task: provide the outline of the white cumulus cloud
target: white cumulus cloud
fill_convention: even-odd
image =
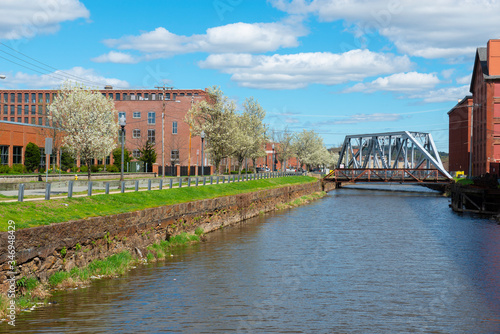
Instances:
[[[111,62],[111,63],[128,64],[136,63],[140,60],[128,54],[120,52],[112,51],[109,52],[109,53],[93,58],[92,61],[100,63]]]
[[[7,39],[13,39],[30,38],[40,34],[44,34],[53,33],[59,30],[59,25],[61,22],[75,20],[79,18],[89,19],[90,14],[84,4],[77,0],[2,0],[0,3],[0,11],[1,15],[0,24],[0,38]]]
[[[136,36],[126,36],[116,39],[110,39],[103,41],[108,47],[123,50],[134,50],[144,53],[144,59],[152,59],[172,56],[174,55],[198,52],[219,53],[258,53],[272,51],[282,48],[295,47],[299,45],[298,38],[307,33],[301,24],[275,23],[244,23],[240,22],[207,29],[205,34],[186,36],[174,34],[163,27],[159,27],[152,31],[145,32]],[[118,59],[101,56],[96,60],[114,62]]]
[[[403,93],[407,92],[426,91],[436,86],[440,81],[435,74],[429,74],[414,72],[410,72],[406,73],[398,73],[385,77],[381,77],[369,83],[359,83],[348,89],[344,92],[362,92],[371,93],[377,91],[386,91]]]
[[[332,85],[354,81],[360,81],[368,77],[408,70],[412,65],[408,57],[389,54],[372,52],[368,50],[353,50],[342,54],[336,54],[327,52],[305,53],[282,55],[275,54],[271,56],[243,54],[222,54],[210,55],[206,60],[199,63],[202,68],[216,69],[222,72],[232,74],[231,79],[241,86],[266,89],[296,89],[305,87],[311,84],[319,84]]]
[[[436,90],[432,90],[428,92],[413,95],[408,97],[413,98],[423,99],[423,101],[429,103],[450,102],[454,101],[455,102],[464,98],[465,96],[470,95],[469,89],[469,85],[463,85],[465,86],[443,88]]]
[[[128,82],[114,78],[107,78],[99,74],[93,69],[87,69],[80,67],[75,67],[67,70],[59,70],[52,73],[37,75],[39,74],[29,74],[21,72],[11,73],[13,74],[7,73],[7,75],[9,80],[4,83],[6,87],[20,88],[18,87],[37,89],[58,89],[64,81],[68,80],[82,83],[87,86],[92,87],[104,88],[105,85],[111,85],[116,88],[127,88],[130,86]]]
[[[499,37],[498,23],[500,19],[500,2],[493,0],[467,0],[459,2],[452,0],[423,0],[419,1],[383,0],[282,0],[270,0],[276,8],[292,14],[310,14],[318,16],[320,20],[330,22],[342,20],[351,27],[355,37],[368,36],[376,32],[392,41],[400,52],[413,56],[418,56],[426,58],[452,58],[463,56],[474,57],[476,47],[485,46],[487,39]]]

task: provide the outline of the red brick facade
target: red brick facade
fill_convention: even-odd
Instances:
[[[144,90],[124,90],[107,89],[101,90],[102,94],[113,99],[117,110],[125,113],[126,123],[125,147],[132,152],[141,147],[148,138],[153,139],[156,144],[157,158],[157,164],[162,165],[162,115],[164,111],[164,157],[165,165],[178,164],[195,166],[198,162],[201,166],[201,140],[198,136],[190,138],[189,126],[183,121],[192,104],[206,98],[205,90],[165,90],[166,99],[163,99],[163,92],[156,89]],[[43,148],[49,123],[48,118],[48,107],[58,90],[0,90],[0,148],[2,148],[2,164],[24,163],[24,149],[30,141]]]
[[[461,101],[451,110],[448,112],[449,118],[449,171],[464,171],[465,175],[469,175],[470,136],[470,123],[471,107],[473,103],[472,96],[467,96]]]
[[[466,171],[473,176],[478,176],[487,173],[500,174],[498,168],[500,161],[500,40],[489,40],[486,48],[479,48],[477,49],[470,90],[473,97],[473,104],[468,109],[469,116],[468,129],[472,123],[472,144],[470,141],[470,132],[467,141],[462,142],[463,147],[459,148],[458,146],[465,133],[454,130],[455,122],[463,112],[456,113],[452,111],[456,108],[464,108],[459,104],[453,109],[449,112],[450,118],[450,163],[452,163],[452,159],[458,159],[454,161],[463,161],[463,153],[468,145],[472,151],[472,171]],[[450,165],[451,170],[456,167]]]

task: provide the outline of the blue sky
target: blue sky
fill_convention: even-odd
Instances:
[[[164,84],[180,89],[202,89],[216,85],[241,106],[246,97],[255,97],[267,111],[266,121],[272,129],[298,132],[313,129],[322,136],[327,147],[342,143],[344,135],[405,130],[431,132],[439,150],[448,151],[448,111],[468,93],[476,47],[485,47],[489,39],[500,38],[500,2],[493,0],[472,0],[460,2],[445,0],[404,1],[400,0],[223,0],[191,1],[151,0],[147,1],[10,0],[1,0],[0,5],[0,73],[8,76],[0,82],[0,88],[57,88],[65,78],[76,78],[91,86],[110,84],[117,88],[149,88]]]

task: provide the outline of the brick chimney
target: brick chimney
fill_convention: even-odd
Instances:
[[[493,39],[488,41],[487,48],[487,62],[489,74],[491,76],[500,76],[500,40],[498,39]]]

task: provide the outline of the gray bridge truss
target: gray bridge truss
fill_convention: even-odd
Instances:
[[[403,131],[399,132],[380,133],[346,136],[341,150],[339,154],[339,159],[336,169],[326,176],[325,180],[340,182],[389,182],[412,183],[449,183],[452,179],[451,175],[444,168],[431,134],[419,132]]]

